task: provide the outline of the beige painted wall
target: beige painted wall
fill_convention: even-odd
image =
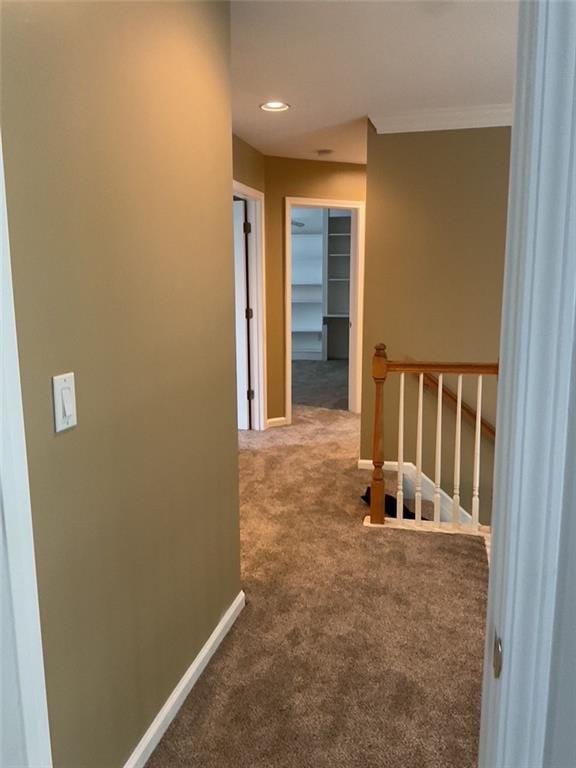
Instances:
[[[234,366],[232,244],[230,193],[232,179],[228,71],[228,7],[223,3],[19,2],[3,4],[2,45],[2,120],[15,293],[50,721],[55,768],[120,768],[240,588]],[[69,370],[76,373],[79,425],[60,436],[53,433],[50,377]]]
[[[285,416],[285,322],[284,307],[285,231],[284,227],[285,211],[285,198],[293,196],[303,197],[354,200],[366,200],[366,169],[363,165],[266,157],[266,265],[268,418]]]
[[[389,358],[467,361],[492,361],[498,359],[502,283],[505,242],[510,131],[507,127],[423,133],[383,135],[368,131],[366,263],[361,456],[371,457],[374,388],[370,371],[373,346],[380,341],[387,343]],[[397,379],[386,384],[386,450],[388,457],[396,459]],[[471,492],[472,429],[463,427],[463,495],[468,506]],[[483,517],[487,517],[490,501],[493,452],[490,445],[483,445]],[[450,491],[454,419],[447,415],[446,422],[443,483]],[[408,414],[408,460],[414,460],[415,382],[410,382],[406,406]],[[493,381],[486,390],[486,416],[495,420],[495,385]],[[424,469],[432,476],[433,446],[429,440],[425,446]],[[426,424],[433,424],[435,402],[428,395],[425,416]],[[464,397],[474,405],[474,393],[468,388]]]
[[[265,156],[257,150],[234,134],[233,136],[233,170],[234,180],[261,191],[265,191]]]

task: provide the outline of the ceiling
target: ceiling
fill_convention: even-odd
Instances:
[[[232,0],[232,102],[234,131],[243,139],[267,155],[365,163],[367,115],[380,133],[510,124],[515,60],[517,3],[510,0],[421,0]],[[272,98],[290,103],[291,110],[278,114],[262,112],[258,105]],[[317,156],[317,149],[333,149],[332,155]]]

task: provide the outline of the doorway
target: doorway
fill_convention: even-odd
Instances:
[[[290,424],[292,404],[360,412],[360,375],[362,287],[363,283],[364,203],[296,198],[287,198],[286,205],[286,412]]]
[[[348,393],[351,229],[351,210],[308,207],[293,207],[291,220],[292,252],[291,302],[292,306],[292,405],[305,405],[343,410],[348,410]]]
[[[232,206],[233,212],[235,298],[236,377],[238,430],[263,430],[266,426],[265,332],[264,326],[265,312],[264,278],[263,193],[234,181]]]

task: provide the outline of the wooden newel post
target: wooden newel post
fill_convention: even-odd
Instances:
[[[383,404],[384,386],[387,375],[387,357],[385,344],[377,344],[373,359],[373,377],[376,389],[375,394],[374,428],[373,433],[373,467],[371,487],[370,520],[372,524],[383,524],[385,519],[384,503],[385,499],[385,488],[383,467],[384,463],[384,439]]]

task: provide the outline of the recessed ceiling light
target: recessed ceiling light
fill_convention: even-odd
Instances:
[[[260,105],[260,107],[263,111],[272,112],[282,112],[288,110],[290,107],[290,105],[284,102],[280,101],[273,101],[268,101]]]

